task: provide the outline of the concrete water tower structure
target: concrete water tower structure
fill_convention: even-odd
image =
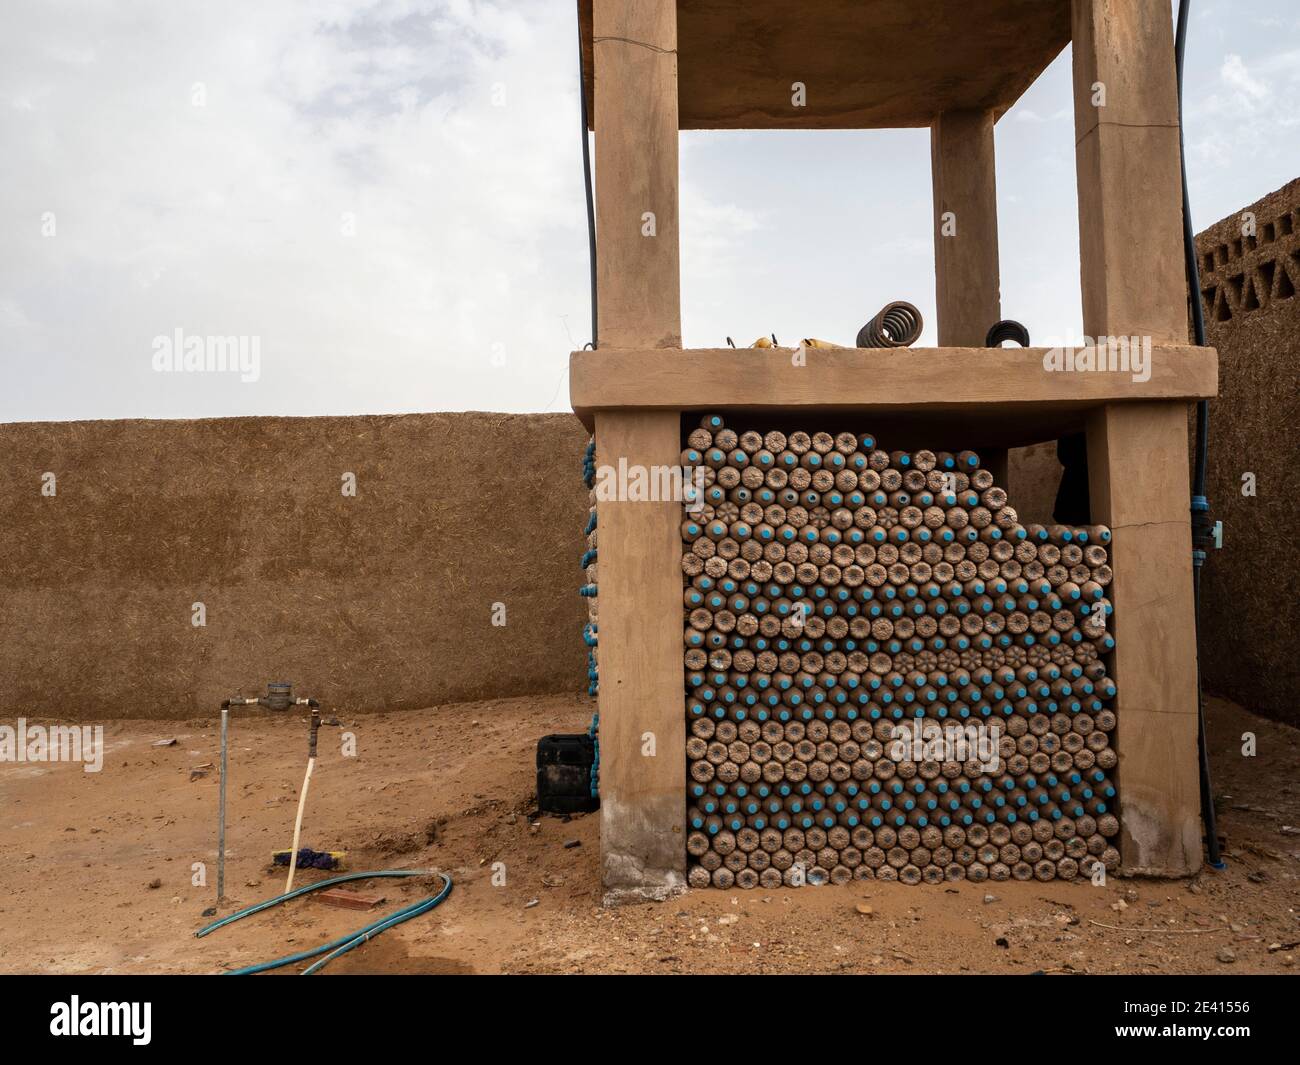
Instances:
[[[599,335],[595,349],[571,354],[571,404],[596,437],[598,462],[669,466],[680,463],[683,411],[734,412],[760,419],[856,415],[891,446],[960,447],[988,454],[1081,431],[1087,433],[1092,521],[1112,527],[1122,871],[1170,877],[1194,873],[1201,864],[1197,743],[1197,683],[1189,514],[1188,403],[1217,393],[1217,353],[1189,346],[1182,234],[1178,107],[1170,0],[584,0],[578,2],[595,150]],[[815,349],[797,366],[788,350],[682,349],[678,223],[678,132],[682,129],[860,129],[927,126],[931,130],[938,348],[905,350]],[[603,501],[599,504],[602,877],[610,897],[663,898],[685,884],[685,740],[680,503]],[[1043,349],[983,349],[985,332],[1000,316],[993,126],[1055,57],[1072,43],[1083,324],[1087,337],[1151,337],[1151,378],[1136,382],[1130,374],[1046,372]],[[958,235],[941,236],[939,219],[953,211]],[[654,756],[643,754],[646,733],[654,734]],[[644,235],[647,211],[654,215],[654,236]]]

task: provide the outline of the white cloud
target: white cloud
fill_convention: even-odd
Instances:
[[[546,403],[569,347],[558,316],[587,316],[573,13],[550,19],[540,3],[333,3],[323,5],[154,4],[149,10],[99,5],[80,18],[45,7],[32,7],[0,44],[0,139],[6,145],[0,227],[10,236],[0,263],[0,298],[21,312],[24,330],[0,320],[0,418],[536,407]],[[188,332],[261,335],[264,373],[256,386],[149,372],[150,338],[181,326]],[[33,359],[45,365],[39,392],[23,368]],[[57,236],[41,236],[43,213],[54,212]],[[201,83],[205,106],[191,106],[195,83]],[[347,214],[355,217],[355,236],[341,233]]]
[[[1251,107],[1255,104],[1267,100],[1271,94],[1269,87],[1252,76],[1241,57],[1235,54],[1227,54],[1220,69],[1220,79],[1235,93],[1235,103],[1239,106]]]

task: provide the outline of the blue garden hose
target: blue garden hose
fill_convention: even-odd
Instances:
[[[599,724],[599,713],[595,712],[593,716],[587,735],[593,739],[593,761],[590,773],[591,796],[599,799],[599,775],[600,753],[598,734]]]
[[[326,955],[306,969],[302,975],[310,975],[318,971],[331,961],[368,941],[386,930],[435,908],[451,893],[453,882],[447,873],[438,873],[445,883],[437,893],[393,912],[359,929],[333,941],[305,951],[228,972],[226,975],[250,975],[294,964],[322,954]],[[195,933],[196,938],[205,936],[224,926],[310,892],[355,880],[378,878],[398,878],[427,875],[427,870],[386,870],[345,874],[309,885],[251,906],[213,922]]]
[[[598,625],[593,621],[588,621],[582,631],[583,640],[588,649],[588,695],[595,697],[599,691],[599,673],[595,650],[598,644]],[[599,745],[598,732],[599,714],[595,713],[587,734],[593,741],[593,761],[590,772],[590,793],[593,798],[599,798]],[[594,485],[596,470],[595,456],[596,445],[594,436],[589,440],[583,456],[583,481],[589,489]],[[580,566],[584,571],[597,562],[598,556],[597,548],[591,547],[581,557]],[[597,528],[597,511],[593,505],[583,535],[590,536]],[[597,584],[589,583],[580,587],[579,594],[586,598],[595,598],[597,594]],[[584,118],[584,147],[586,122]],[[593,316],[593,333],[596,325]]]

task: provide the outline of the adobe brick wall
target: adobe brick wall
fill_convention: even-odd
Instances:
[[[66,719],[208,716],[236,687],[256,695],[270,679],[291,679],[299,691],[343,710],[407,709],[452,701],[586,688],[580,560],[586,505],[580,462],[587,435],[573,416],[469,414],[0,424],[0,716],[57,716]],[[57,496],[41,496],[41,477],[47,470],[57,476]],[[344,472],[357,474],[356,498],[341,494]],[[506,626],[492,626],[492,603],[505,603]],[[190,624],[195,601],[206,607],[206,627]]]
[[[1300,312],[1300,183],[1298,179],[1206,229],[1197,238],[1208,343],[1219,352],[1220,394],[1210,405],[1210,438],[1207,492],[1213,518],[1223,521],[1223,549],[1211,553],[1203,572],[1201,664],[1206,689],[1276,719],[1300,725],[1300,707],[1294,695],[1300,685],[1300,534]],[[1256,496],[1243,496],[1242,476],[1255,474]],[[1245,211],[1254,216],[1255,236],[1242,233]]]

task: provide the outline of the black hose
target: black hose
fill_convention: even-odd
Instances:
[[[588,233],[589,253],[591,325],[590,347],[594,350],[598,345],[597,267],[596,248],[596,231],[588,130],[589,122],[583,54],[582,25],[578,21],[578,54],[581,137]]]
[[[1182,109],[1184,54],[1190,0],[1180,0],[1176,36],[1176,70],[1180,128],[1180,163],[1182,180],[1183,233],[1186,271],[1196,346],[1207,346],[1203,306],[1200,292],[1199,266],[1191,217],[1182,126]],[[1196,451],[1193,478],[1193,494],[1203,496],[1206,487],[1208,442],[1208,400],[1199,400],[1197,407]]]
[[[1027,328],[1020,322],[1013,320],[1001,320],[991,326],[986,336],[985,347],[1000,347],[1004,341],[1010,340],[1022,347],[1030,347],[1030,338]]]
[[[1197,405],[1196,430],[1196,447],[1192,486],[1193,591],[1195,625],[1198,644],[1197,668],[1198,751],[1202,818],[1210,865],[1217,869],[1225,868],[1219,849],[1207,744],[1204,700],[1199,659],[1201,572],[1210,537],[1209,506],[1205,495],[1208,452],[1208,400],[1201,399]],[[1175,50],[1179,119],[1180,162],[1182,181],[1183,236],[1186,274],[1196,346],[1206,346],[1205,323],[1200,289],[1198,260],[1191,217],[1186,168],[1182,117],[1184,58],[1190,0],[1180,0],[1178,9]]]

